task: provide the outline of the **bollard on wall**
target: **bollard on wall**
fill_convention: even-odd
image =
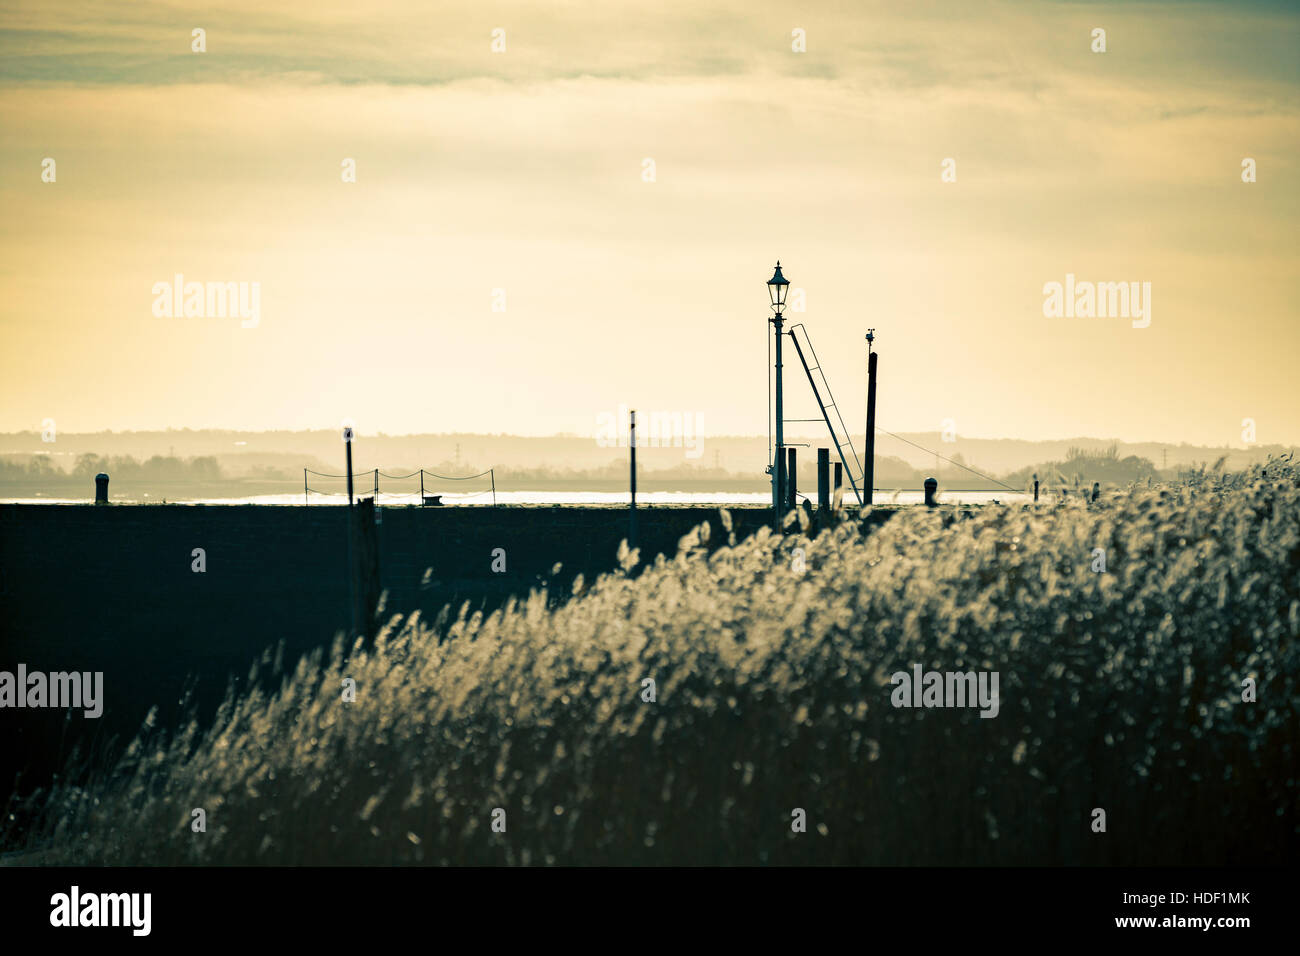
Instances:
[[[925,505],[929,507],[933,507],[937,504],[935,497],[938,487],[938,483],[936,479],[932,477],[927,477],[924,482]]]
[[[1099,497],[1099,483],[1094,481],[1092,488],[1091,497],[1091,501],[1096,502]]]
[[[95,476],[96,488],[95,504],[109,504],[108,495],[109,475],[105,473],[100,473]]]

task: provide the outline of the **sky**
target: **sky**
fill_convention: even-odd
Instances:
[[[806,325],[846,421],[862,429],[866,330],[874,327],[880,364],[878,422],[884,429],[1037,440],[1080,435],[1234,446],[1257,443],[1300,443],[1300,188],[1300,11],[1280,2],[1035,3],[491,2],[172,3],[7,2],[0,22],[0,430],[200,428],[322,428],[350,420],[360,432],[594,433],[620,406],[689,415],[703,434],[762,434],[767,430],[768,279],[778,257],[803,309],[788,316]],[[1048,283],[1126,282],[1150,289],[1147,318],[1045,314]],[[185,283],[257,283],[257,317],[168,314],[159,301],[179,273]],[[787,417],[817,415],[798,365],[786,365]]]

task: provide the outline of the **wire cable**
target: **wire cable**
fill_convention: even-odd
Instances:
[[[914,447],[920,449],[981,478],[999,485],[1007,490],[1018,493],[1024,490],[1015,488],[997,479],[979,472],[961,463],[948,458],[933,450],[888,431],[877,425],[876,430]]]

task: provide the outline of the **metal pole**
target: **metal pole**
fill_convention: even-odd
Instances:
[[[304,504],[309,505],[308,490],[308,480],[307,469],[304,467]]]
[[[348,501],[346,539],[346,551],[348,586],[349,618],[350,622],[349,641],[356,636],[358,624],[357,611],[357,595],[358,591],[357,570],[355,563],[356,548],[354,543],[355,529],[353,502],[353,474],[352,447],[353,429],[347,428],[344,432],[346,451],[346,469]]]
[[[353,504],[353,476],[352,453],[352,443],[350,439],[345,439],[346,449],[346,458],[347,490],[349,507],[351,508]]]
[[[420,494],[420,505],[423,506],[425,494],[424,491],[424,471],[422,467],[420,470],[420,483],[421,487]]]
[[[636,517],[636,483],[637,479],[636,462],[636,411],[631,409],[630,416],[630,502],[629,525],[629,538],[628,542],[629,548],[635,548],[637,532]]]
[[[864,501],[869,506],[873,504],[876,402],[877,366],[877,354],[873,351],[869,354],[868,371],[868,382],[866,438],[864,492]]]
[[[374,500],[377,506],[378,502],[378,496],[379,490],[378,479],[379,475],[377,467],[374,471]]]
[[[778,312],[772,320],[776,336],[775,381],[775,460],[773,464],[773,493],[774,527],[777,532],[781,530],[782,507],[784,491],[783,418],[782,347],[782,330],[783,316]]]

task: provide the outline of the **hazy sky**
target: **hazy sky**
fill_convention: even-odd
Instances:
[[[766,280],[777,257],[806,299],[805,321],[854,432],[862,427],[865,328],[875,326],[881,358],[879,424],[892,430],[936,431],[950,418],[958,435],[1043,438],[1079,435],[1241,445],[1242,419],[1254,419],[1259,442],[1300,443],[1300,188],[1300,12],[1283,3],[1057,3],[481,2],[172,2],[7,2],[0,14],[0,430],[39,429],[48,417],[63,431],[165,427],[310,428],[353,418],[360,432],[593,432],[600,415],[624,405],[696,415],[707,434],[765,432]],[[1136,329],[1128,318],[1044,317],[1044,283],[1078,281],[1151,283],[1150,326]],[[260,283],[258,325],[220,317],[156,317],[154,284],[184,281]],[[806,381],[790,377],[791,416],[809,412]],[[206,29],[206,53],[191,52],[193,28]],[[1257,183],[1241,182],[1245,157],[1257,161]],[[1092,53],[1094,27],[1106,30],[1106,53]],[[56,182],[41,181],[44,158],[56,160]],[[944,159],[955,159],[956,182],[941,181]],[[793,30],[806,31],[806,53],[792,51]],[[346,158],[356,160],[356,183],[342,182]]]

